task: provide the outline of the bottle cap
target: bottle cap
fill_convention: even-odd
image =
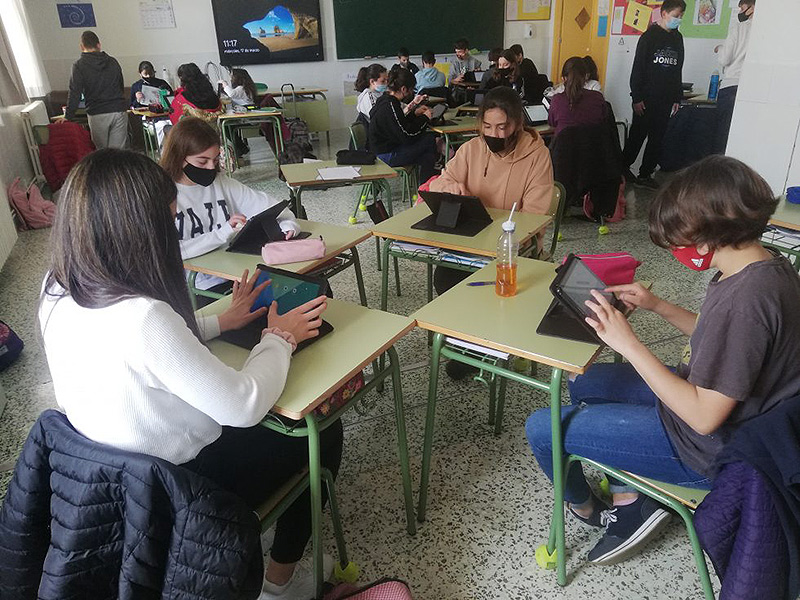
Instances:
[[[516,226],[515,222],[511,221],[506,221],[502,223],[502,230],[505,232],[514,232]]]

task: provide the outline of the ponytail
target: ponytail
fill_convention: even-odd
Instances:
[[[564,79],[564,87],[570,110],[579,102],[584,92],[584,86],[588,78],[588,70],[585,61],[579,57],[571,57],[565,63],[562,69],[562,76]]]
[[[374,63],[368,66],[361,67],[358,72],[355,84],[355,90],[359,93],[370,87],[370,81],[378,79],[387,70],[382,64]]]

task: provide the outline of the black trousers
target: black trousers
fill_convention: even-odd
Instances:
[[[623,153],[625,165],[629,168],[636,160],[643,144],[647,139],[647,143],[639,173],[640,177],[648,177],[655,171],[660,159],[664,137],[671,114],[673,103],[667,103],[651,101],[645,101],[645,112],[640,116],[634,113],[632,123]]]
[[[182,466],[212,480],[225,489],[240,496],[252,509],[256,508],[287,481],[308,465],[308,438],[287,436],[258,425],[248,428],[223,427],[221,437],[202,450],[196,458]],[[312,532],[310,498],[310,492],[307,488],[277,521],[274,541],[270,555],[273,560],[283,564],[297,562],[302,557]],[[338,421],[320,433],[320,464],[336,477],[341,461],[343,442],[342,422]],[[323,503],[327,501],[327,492],[323,485]]]
[[[738,88],[738,86],[729,86],[719,90],[717,102],[717,132],[712,150],[716,154],[725,154],[727,145]]]
[[[439,295],[444,293],[471,275],[471,272],[440,266],[436,266],[434,270],[434,278],[433,282],[435,291]]]

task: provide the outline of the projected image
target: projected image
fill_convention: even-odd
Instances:
[[[319,0],[285,0],[281,1],[259,0],[212,0],[221,63],[228,66],[254,64],[317,61],[323,60]]]

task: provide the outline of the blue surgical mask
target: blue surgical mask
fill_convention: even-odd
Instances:
[[[674,17],[675,16],[670,16],[666,23],[666,28],[670,30],[675,30],[679,28],[682,22],[682,18]]]
[[[387,89],[387,85],[385,84],[379,84],[375,86],[375,91],[379,93],[384,93]]]

